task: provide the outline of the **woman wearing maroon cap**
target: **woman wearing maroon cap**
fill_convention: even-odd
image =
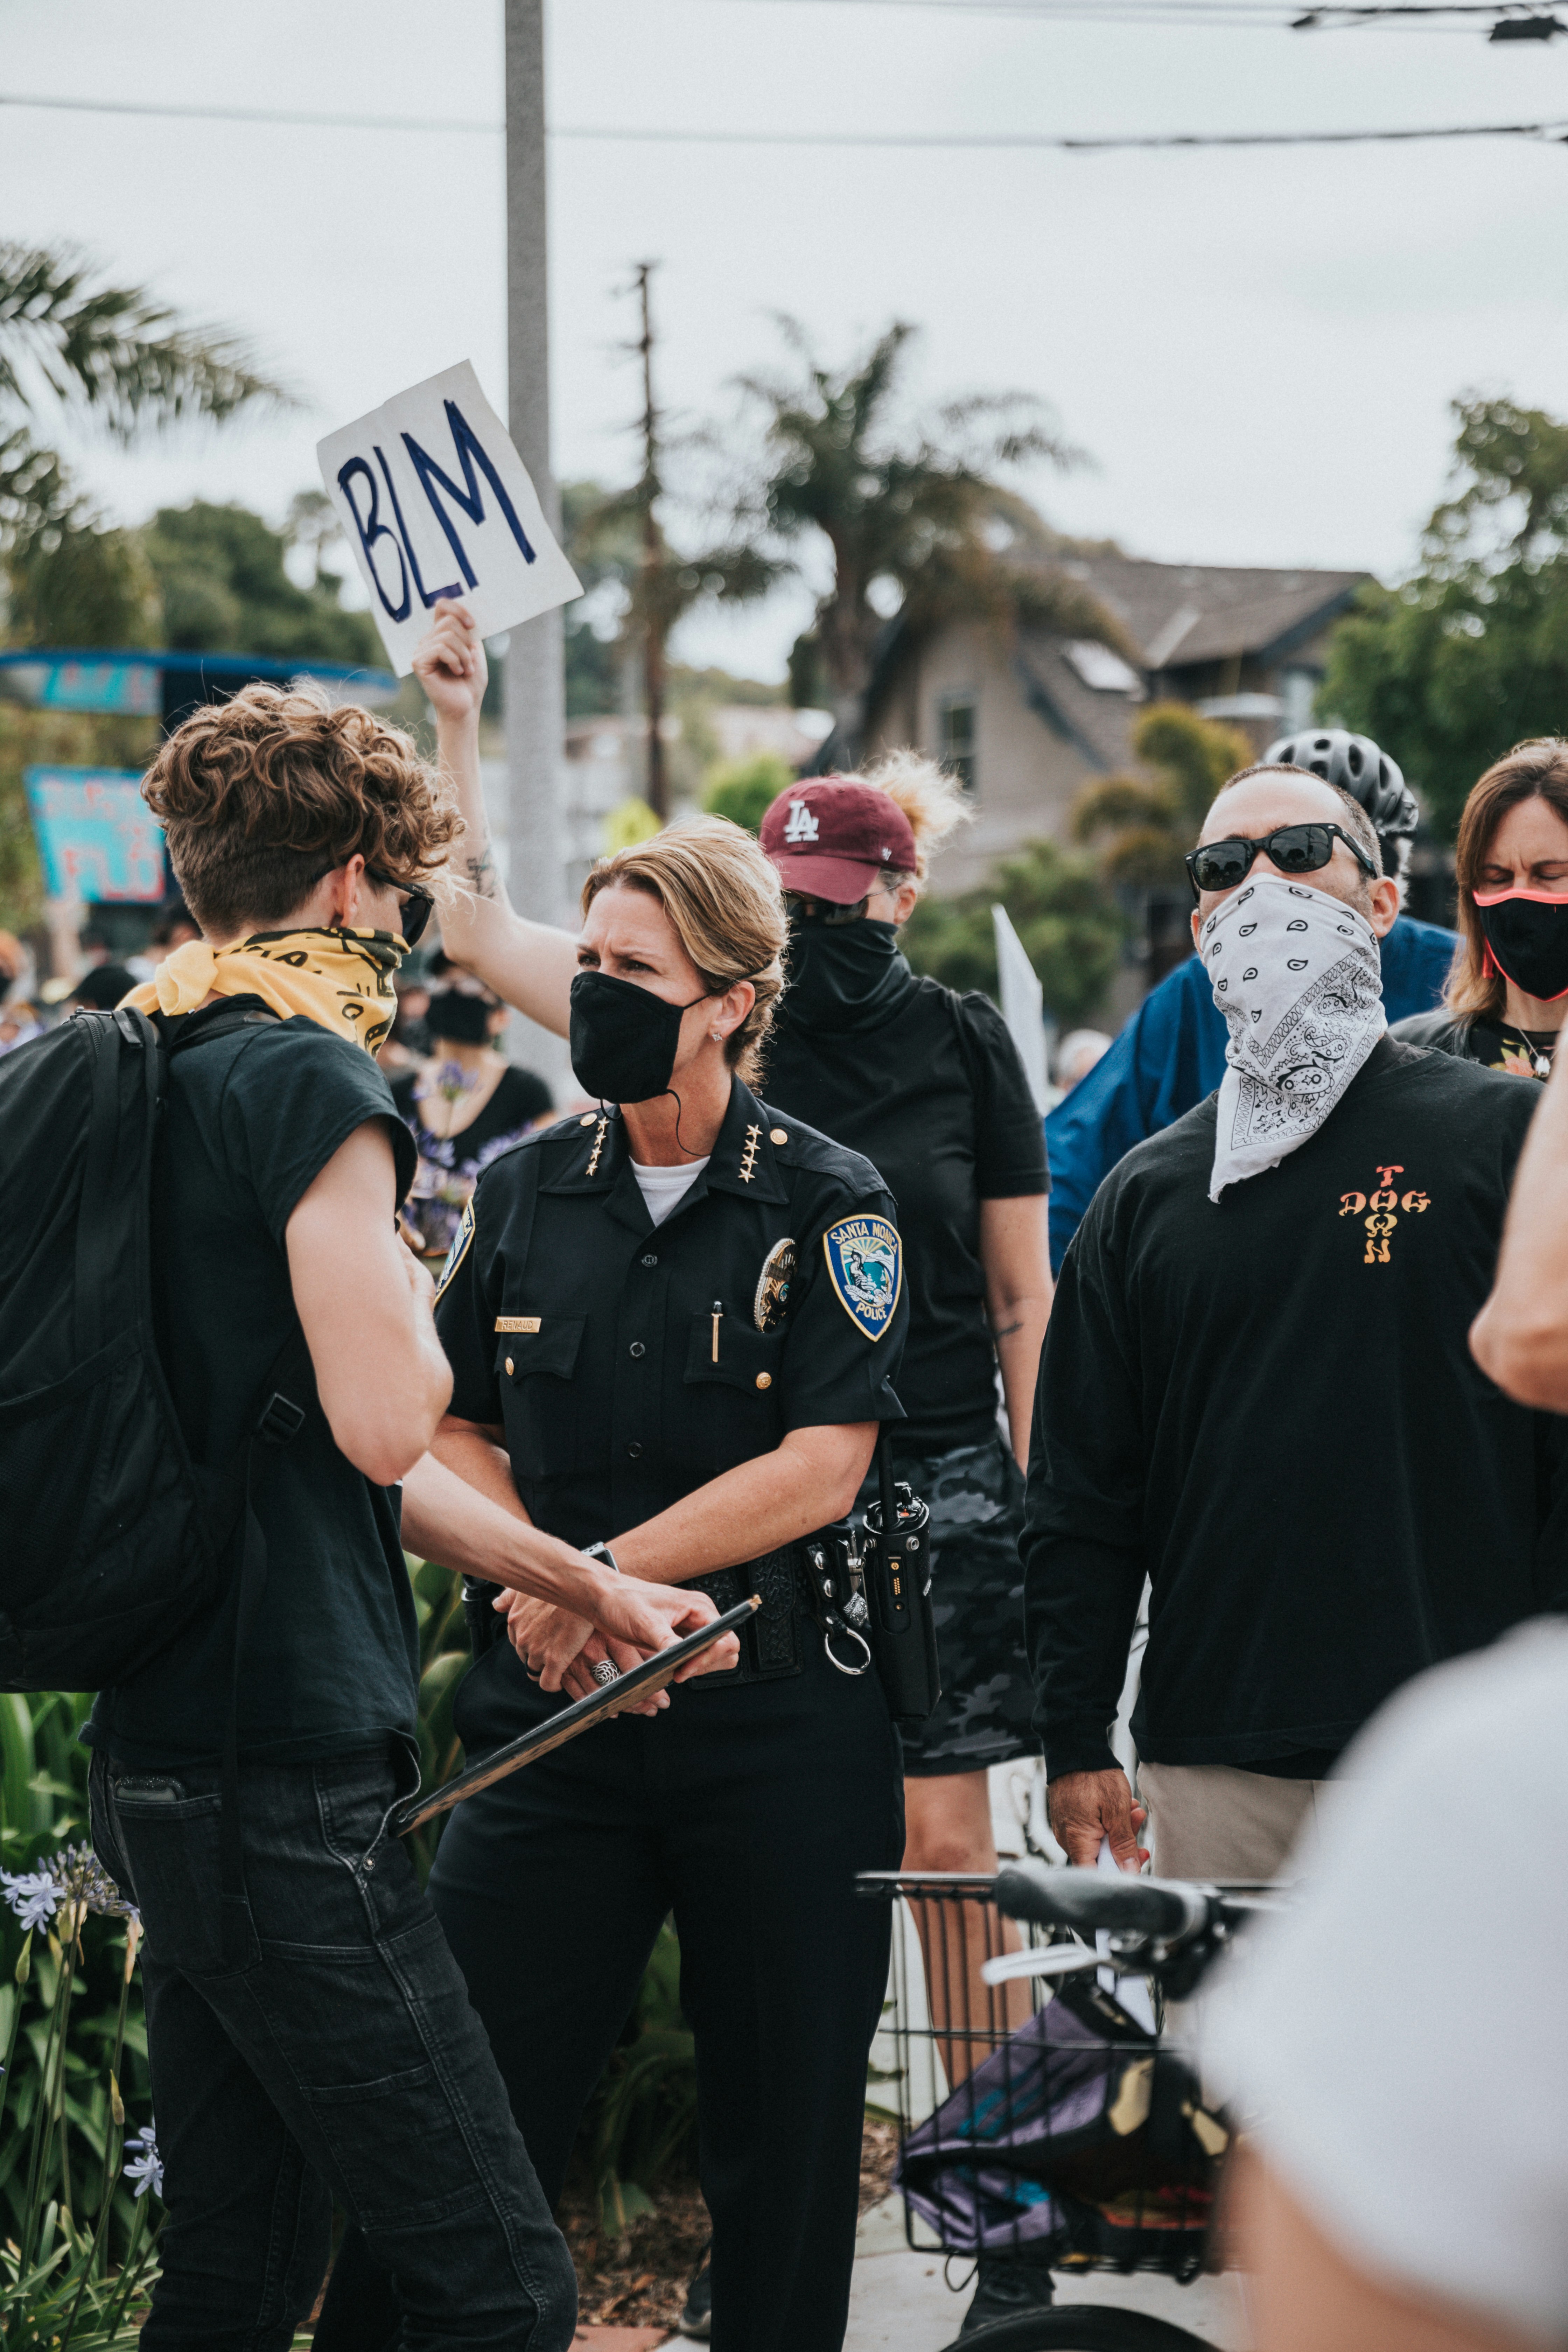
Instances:
[[[944,1694],[921,1737],[905,1739],[906,1872],[995,1870],[986,1768],[1037,1752],[1017,1545],[1036,1374],[1051,1297],[1046,1225],[1047,1168],[1041,1119],[1011,1035],[988,997],[953,992],[910,969],[897,940],[926,883],[930,855],[971,812],[960,785],[925,758],[902,751],[864,774],[812,779],[782,793],[764,816],[761,841],[781,875],[792,915],[788,979],[769,1051],[769,1100],[872,1160],[898,1202],[911,1315],[898,1390],[908,1418],[893,1430],[898,1471],[931,1508],[933,1590]],[[1049,2272],[1005,2257],[984,2256],[964,2332],[1050,2301]],[[950,2082],[984,2053],[957,2041],[942,2045]],[[967,2015],[989,2013],[977,1950],[971,1954]],[[997,1428],[999,1368],[1011,1447]],[[940,2029],[939,1972],[928,1969]]]

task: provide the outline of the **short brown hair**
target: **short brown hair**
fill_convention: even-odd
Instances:
[[[171,865],[203,932],[220,938],[280,922],[299,909],[314,883],[356,853],[404,887],[424,881],[441,864],[459,823],[452,792],[421,757],[412,737],[354,704],[333,709],[320,688],[303,684],[285,690],[253,683],[227,700],[195,711],[164,742],[142,782],[142,797],[164,827]]]
[[[1510,810],[1529,798],[1542,797],[1568,823],[1568,740],[1556,736],[1521,741],[1484,772],[1468,795],[1458,826],[1456,846],[1458,911],[1461,938],[1445,992],[1445,1004],[1456,1016],[1488,1021],[1500,1017],[1506,999],[1506,982],[1490,960],[1475,904],[1474,892],[1498,828]]]
[[[656,898],[668,915],[686,953],[710,993],[721,994],[741,980],[752,982],[756,1003],[725,1042],[726,1057],[743,1079],[760,1076],[762,1050],[784,982],[782,956],[787,931],[780,876],[753,836],[728,819],[709,815],[679,821],[649,840],[597,861],[584,884],[581,905],[584,918],[599,893],[611,887],[637,887]]]

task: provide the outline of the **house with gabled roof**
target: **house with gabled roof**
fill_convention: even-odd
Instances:
[[[996,859],[1032,837],[1068,840],[1070,807],[1085,782],[1134,765],[1130,737],[1142,707],[1151,699],[1176,698],[1243,729],[1260,751],[1274,737],[1309,724],[1324,669],[1330,634],[1370,574],[1361,572],[1161,563],[1081,543],[1057,555],[1054,566],[1088,589],[1108,618],[1103,640],[1071,636],[1022,623],[1005,637],[987,621],[953,619],[918,634],[894,621],[884,638],[868,704],[867,754],[897,744],[915,744],[959,772],[974,798],[975,820],[944,852],[938,886],[947,894],[978,884]]]

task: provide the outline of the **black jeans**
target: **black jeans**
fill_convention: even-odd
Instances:
[[[612,1721],[468,1800],[454,1811],[438,1852],[431,1895],[493,2046],[546,2196],[558,2196],[578,2120],[630,2007],[660,1922],[672,1910],[681,1948],[681,1999],[696,2036],[701,2188],[712,2219],[713,2352],[838,2352],[845,2330],[856,2231],[867,2057],[887,1985],[891,1906],[856,1896],[857,1871],[898,1866],[904,1840],[900,1744],[876,1677],[850,1680],[826,1664],[815,1628],[801,1625],[805,1671],[776,1684],[673,1689],[668,1712]],[[462,1685],[456,1712],[471,1759],[561,1706],[529,1684],[510,1646],[496,1646]],[[333,2352],[379,2345],[361,2250],[348,2242],[318,2340]]]
[[[308,1764],[243,1767],[241,1807],[247,1892],[243,1937],[226,1958],[221,1924],[218,1773],[133,1774],[95,1753],[89,1776],[94,1843],[105,1865],[142,1909],[150,2064],[167,2211],[151,2315],[141,2339],[147,2352],[283,2352],[311,2307],[329,2262],[331,2197],[342,2203],[395,2284],[405,2352],[459,2346],[502,2352],[564,2352],[575,2329],[575,2282],[462,1979],[404,1847],[385,1828],[397,1790],[391,1759],[378,1752]]]

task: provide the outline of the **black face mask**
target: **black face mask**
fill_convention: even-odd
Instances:
[[[669,1092],[684,1011],[706,999],[699,997],[687,1005],[675,1004],[637,985],[595,971],[581,971],[574,980],[570,992],[569,1051],[574,1071],[585,1093],[608,1103],[638,1103]]]
[[[1476,898],[1477,912],[1493,961],[1505,978],[1530,997],[1547,1003],[1568,994],[1568,898],[1532,892],[1514,891]]]
[[[466,1045],[483,1045],[489,1041],[489,1020],[494,1008],[481,999],[453,989],[433,993],[426,1018],[428,1034],[434,1039]]]
[[[898,1006],[915,981],[899,947],[897,925],[862,919],[837,923],[812,919],[792,911],[788,957],[788,985],[781,1005],[784,1014],[805,1028],[844,1034],[877,1026]]]

